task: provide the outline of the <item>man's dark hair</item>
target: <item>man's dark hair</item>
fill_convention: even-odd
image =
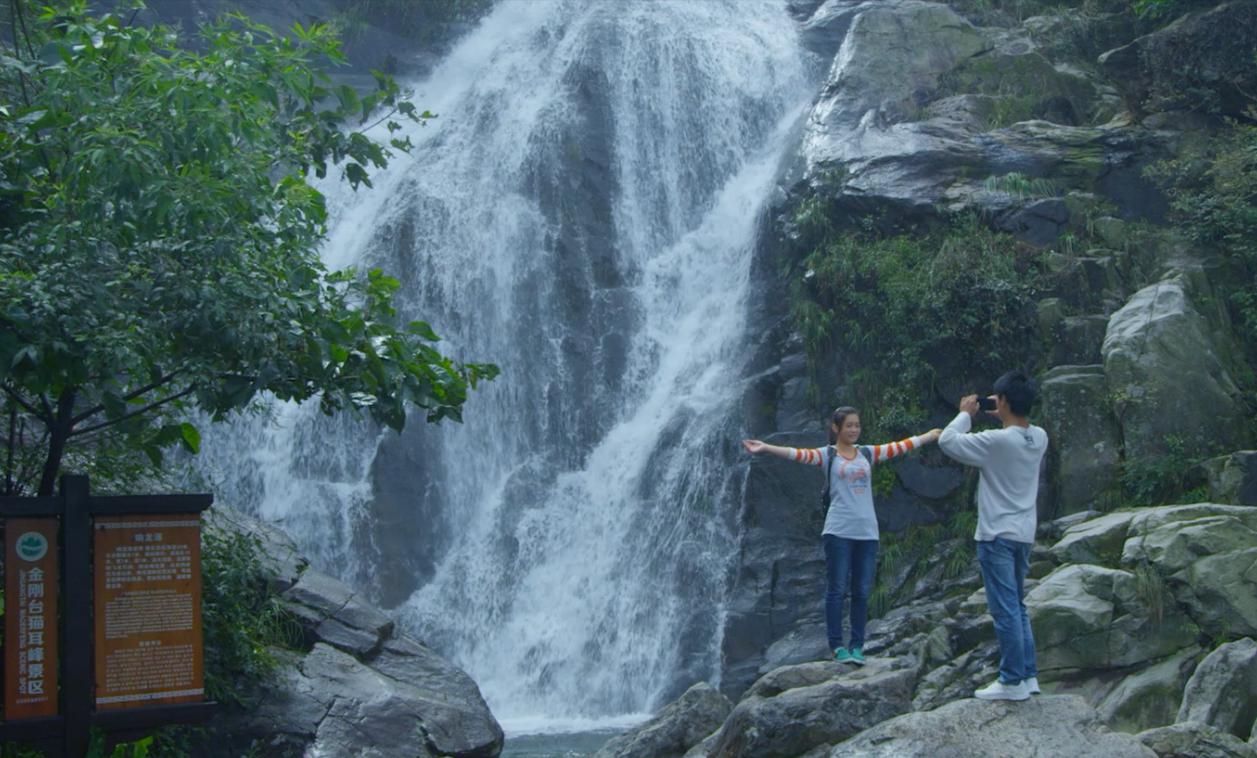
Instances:
[[[1018,416],[1027,416],[1030,411],[1036,397],[1037,384],[1020,371],[1009,371],[994,382],[994,393],[999,396],[1004,396],[1012,413]]]

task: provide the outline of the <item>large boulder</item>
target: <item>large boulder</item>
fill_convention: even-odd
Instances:
[[[1251,736],[1257,713],[1257,643],[1249,637],[1237,641],[1221,645],[1202,661],[1186,685],[1176,721],[1204,723],[1244,740]]]
[[[922,677],[913,700],[913,711],[928,711],[950,702],[972,697],[974,690],[987,685],[998,676],[999,653],[997,643],[992,639],[935,668]]]
[[[500,754],[504,738],[481,701],[479,713],[462,712],[463,720],[446,718],[456,707],[447,699],[382,674],[348,654],[320,643],[306,656],[285,655],[277,680],[260,694],[257,708],[235,715],[223,732],[222,752],[208,754],[239,755],[249,749],[261,749],[268,755],[302,755],[310,757],[353,755],[374,758],[434,758],[438,756],[458,756],[466,758],[489,758]]]
[[[1026,39],[1010,45],[988,30],[978,30],[945,5],[924,2],[860,3],[832,0],[813,16],[804,35],[812,49],[828,51],[844,29],[845,37],[807,124],[800,152],[809,182],[858,214],[886,206],[929,214],[940,209],[976,208],[1001,219],[1039,245],[1051,242],[1065,227],[1060,201],[991,192],[988,181],[1007,177],[1042,179],[1102,194],[1117,204],[1122,216],[1157,216],[1165,204],[1142,172],[1160,136],[1116,123],[1102,127],[1073,125],[1099,123],[1113,108],[1102,104],[1095,85],[1080,69],[1053,65]]]
[[[1257,91],[1257,64],[1252,53],[1257,47],[1257,3],[1252,0],[1235,0],[1206,11],[1185,15],[1166,27],[1102,55],[1099,60],[1105,72],[1120,89],[1132,110],[1143,113],[1171,110],[1201,110],[1239,117],[1251,104],[1253,91]]]
[[[855,670],[831,662],[806,664],[772,672],[772,682],[760,681],[735,708],[712,742],[709,758],[785,758],[799,755],[817,746],[846,739],[867,728],[909,710],[916,671],[913,667],[893,668],[893,661],[881,659]]]
[[[1137,734],[1139,740],[1154,751],[1159,758],[1257,758],[1257,749],[1232,735],[1205,724],[1195,723],[1180,723],[1148,730]]]
[[[1080,69],[1054,65],[1025,38],[1019,38],[999,45],[996,50],[964,60],[941,77],[940,88],[943,94],[971,93],[990,96],[998,100],[997,125],[1006,125],[1017,121],[1042,120],[1060,124],[1073,125],[1105,122],[1114,115],[1111,108],[1101,108],[1095,84]]]
[[[795,626],[770,645],[765,652],[757,675],[762,676],[782,667],[811,662],[826,660],[832,656],[832,651],[828,647],[826,623],[819,613],[799,619]],[[818,611],[822,609],[818,602]]]
[[[835,747],[829,753],[830,758],[929,758],[1034,754],[1049,756],[1087,756],[1091,758],[1154,758],[1155,754],[1132,736],[1109,731],[1083,699],[1077,696],[1041,695],[1026,703],[990,702],[973,699],[958,700],[931,711],[910,713],[882,723]]]
[[[676,701],[665,707],[645,724],[610,740],[595,754],[593,758],[676,758],[683,755],[692,747],[700,743],[719,728],[732,709],[732,704],[718,691],[704,681],[691,687]]]
[[[1129,527],[1130,536],[1123,548],[1122,565],[1128,567],[1151,566],[1161,578],[1176,602],[1202,630],[1215,637],[1257,634],[1257,508],[1202,503],[1149,509],[1139,512]]]
[[[283,532],[220,506],[209,516],[210,531],[243,534],[261,541],[263,578],[280,593],[281,605],[303,630],[304,649],[273,651],[281,665],[256,691],[244,694],[258,704],[250,709],[225,705],[208,725],[213,738],[195,753],[208,758],[254,754],[281,756],[323,756],[358,755],[376,758],[446,756],[492,758],[501,752],[504,742],[502,730],[486,704],[475,682],[464,672],[421,643],[398,632],[393,622],[348,585],[311,569]]]
[[[990,49],[990,45],[976,28],[946,5],[908,0],[892,4],[873,4],[852,20],[819,102],[812,115],[809,132],[814,135],[849,129],[862,121],[877,121],[906,110],[918,93],[934,90],[940,76],[961,61]]]
[[[1120,486],[1121,446],[1120,431],[1107,406],[1108,387],[1102,365],[1086,366],[1059,366],[1048,371],[1040,381],[1043,424],[1051,441],[1049,448],[1051,478],[1059,512],[1065,514],[1090,509]]]
[[[1177,275],[1139,290],[1110,319],[1102,350],[1105,372],[1121,427],[1127,460],[1163,456],[1175,452],[1170,443],[1174,439],[1181,450],[1205,450],[1217,446],[1233,449],[1242,447],[1252,433],[1244,424],[1217,424],[1218,418],[1242,418],[1244,414],[1239,389],[1228,372],[1215,337],[1215,331],[1194,305],[1186,277]]]
[[[1094,564],[1111,567],[1118,567],[1127,538],[1130,523],[1137,514],[1132,511],[1119,511],[1083,521],[1066,528],[1063,535],[1050,549],[1053,558],[1061,563]]]
[[[1257,451],[1244,450],[1211,459],[1205,463],[1210,497],[1213,502],[1250,506],[1257,506]]]
[[[1201,628],[1212,634],[1257,634],[1257,546],[1201,559],[1171,578],[1177,597]]]
[[[1202,503],[1134,510],[1127,529],[1128,538],[1122,548],[1121,565],[1131,567],[1147,562],[1155,565],[1162,573],[1171,574],[1187,568],[1202,559],[1257,547],[1257,510],[1246,507]]]
[[[1199,647],[1192,646],[1125,677],[1095,705],[1101,719],[1112,728],[1131,733],[1175,723],[1178,711],[1177,704],[1202,652]]]
[[[477,685],[466,672],[446,660],[425,645],[405,635],[397,635],[385,641],[376,657],[364,664],[388,679],[407,686],[406,693],[422,701],[421,718],[425,735],[441,755],[492,756],[503,744],[503,732],[488,708]]]
[[[802,28],[800,37],[804,47],[816,54],[828,64],[841,46],[853,21],[859,13],[876,4],[865,0],[826,0],[807,20]]]
[[[391,636],[395,623],[376,608],[365,601],[360,594],[338,580],[311,569],[303,573],[296,584],[280,595],[285,609],[299,620],[306,635],[308,644],[321,641],[360,657],[375,655],[382,643]]]
[[[1163,658],[1193,643],[1200,631],[1174,604],[1165,604],[1161,596],[1147,597],[1143,583],[1131,572],[1084,564],[1063,566],[1045,577],[1025,598],[1035,636],[1039,670],[1042,677],[1049,680],[1079,669],[1102,669],[1132,666]]]

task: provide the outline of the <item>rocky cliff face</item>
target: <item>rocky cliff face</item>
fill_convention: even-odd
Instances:
[[[804,43],[827,72],[802,138],[795,182],[766,248],[765,272],[792,270],[768,286],[757,317],[768,328],[758,350],[763,372],[748,403],[753,433],[787,445],[821,445],[826,411],[860,394],[861,373],[892,385],[898,380],[858,351],[814,336],[792,301],[802,297],[835,323],[861,322],[873,340],[886,339],[888,304],[873,302],[860,312],[824,312],[828,291],[866,286],[869,269],[848,269],[844,276],[866,276],[865,285],[834,281],[832,271],[809,268],[811,251],[847,237],[935,240],[931,232],[961,216],[1006,240],[1033,293],[1028,306],[1000,317],[1026,328],[1005,342],[1001,361],[965,365],[945,352],[926,352],[933,393],[913,388],[913,432],[946,423],[963,391],[984,391],[1005,368],[1025,368],[1039,379],[1042,398],[1031,416],[1048,430],[1052,443],[1041,486],[1040,520],[1088,510],[1164,501],[1164,482],[1225,502],[1247,502],[1245,449],[1255,443],[1253,347],[1242,340],[1226,298],[1250,273],[1207,244],[1194,241],[1169,222],[1167,200],[1147,167],[1211,136],[1252,105],[1248,87],[1257,70],[1252,32],[1257,3],[1232,2],[1159,21],[1138,17],[1122,2],[1037,11],[1034,2],[1003,11],[989,4],[829,0],[791,3]],[[800,650],[801,640],[816,639],[823,586],[814,502],[820,476],[779,461],[752,461],[741,506],[746,529],[725,641],[724,691],[732,697]],[[940,457],[926,456],[900,463],[877,497],[884,533],[883,551],[925,525],[937,541],[956,538],[955,550],[972,549],[952,525],[970,506],[973,478]],[[910,568],[884,557],[879,581],[889,601],[957,573],[956,567]],[[1139,660],[1105,664],[1125,667],[1188,649],[1202,629],[1159,619],[1154,649]],[[1079,567],[1070,584],[1126,586],[1131,579]],[[1122,626],[1121,602],[1111,589],[1104,599]],[[975,269],[973,298],[979,297],[985,272]],[[1072,667],[1092,670],[1098,661],[1079,661]],[[996,316],[978,311],[975,317],[989,325]]]

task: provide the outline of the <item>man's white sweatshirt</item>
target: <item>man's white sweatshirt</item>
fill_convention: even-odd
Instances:
[[[1046,432],[1038,426],[1021,427],[1015,426],[969,434],[972,423],[969,413],[961,412],[945,428],[938,442],[945,454],[959,462],[980,468],[980,479],[977,492],[978,523],[974,539],[987,542],[998,537],[1025,543],[1033,543],[1037,524],[1036,503],[1041,461],[1047,449],[1048,439]]]

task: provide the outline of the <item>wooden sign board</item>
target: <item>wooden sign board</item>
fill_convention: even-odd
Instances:
[[[98,710],[114,709],[203,700],[203,652],[201,619],[200,516],[195,513],[183,515],[125,516],[99,516],[94,519],[95,705]]]
[[[58,598],[59,590],[57,541],[59,523],[55,518],[5,519],[5,717],[7,721],[56,715],[58,711]]]

